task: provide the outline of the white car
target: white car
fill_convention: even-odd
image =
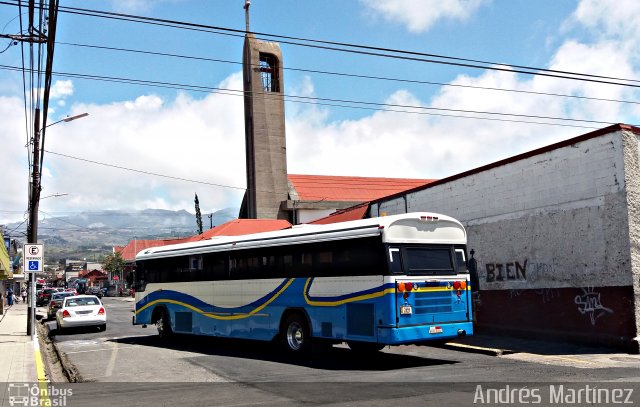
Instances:
[[[106,330],[106,324],[107,320],[106,309],[98,297],[93,295],[78,295],[64,298],[61,308],[56,313],[56,321],[58,332],[65,328],[78,327],[96,326],[102,331]]]

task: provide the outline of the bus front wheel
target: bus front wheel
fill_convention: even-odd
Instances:
[[[290,314],[287,318],[283,327],[283,344],[286,350],[292,353],[299,354],[307,352],[310,347],[311,337],[308,325],[304,317],[298,314]]]

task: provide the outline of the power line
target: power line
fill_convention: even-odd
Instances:
[[[430,81],[416,80],[402,78],[378,76],[329,71],[290,67],[283,67],[283,70],[335,76],[342,76],[352,78],[367,79],[426,85],[432,85],[473,89],[508,92],[527,94],[588,100],[630,104],[640,104],[640,101],[631,101],[627,100],[600,98],[575,95],[552,93],[512,89],[456,84]],[[118,47],[114,47],[91,44],[70,43],[64,42],[57,42],[57,44],[78,47],[123,52],[136,53],[148,55],[168,57],[211,62],[224,63],[238,65],[244,64],[238,61],[232,61],[220,59],[171,53]]]
[[[456,118],[496,121],[531,124],[596,129],[600,127],[527,120],[505,119],[505,117],[518,118],[551,120],[563,122],[599,124],[608,126],[616,123],[611,122],[583,119],[564,118],[560,117],[497,112],[442,108],[372,102],[352,100],[275,94],[267,92],[262,94],[268,97],[284,98],[284,100],[289,102],[358,109],[427,115]],[[243,97],[245,92],[241,90],[175,83],[127,78],[60,72],[53,72],[53,75],[74,78],[150,86],[210,93],[215,93]],[[16,70],[19,68],[0,64],[0,69]],[[460,113],[478,115],[486,115],[491,117],[466,116],[458,114]],[[408,109],[412,110],[399,110],[393,108]]]
[[[135,169],[117,165],[87,159],[64,154],[46,150],[47,153],[67,158],[90,163],[107,167],[120,169],[122,170],[160,177],[199,184],[219,187],[240,190],[244,191],[247,189],[244,187],[239,187],[202,181],[179,177],[147,171]]]
[[[612,122],[572,119],[531,115],[523,115],[495,112],[468,111],[457,109],[430,108],[419,106],[396,106],[388,104],[378,103],[378,104],[367,102],[349,100],[336,100],[328,98],[310,98],[317,102],[320,101],[331,102],[324,104],[328,106],[351,108],[362,108],[355,106],[346,106],[335,102],[344,103],[366,105],[371,105],[381,107],[397,107],[444,112],[450,112],[470,114],[480,114],[494,116],[521,117],[524,118],[589,123],[609,125]],[[203,88],[208,92],[214,91],[223,91],[223,89],[201,87],[193,85],[180,84],[152,81],[142,81],[124,78],[102,77],[91,75],[81,75],[82,78],[88,78],[98,80],[106,80],[164,87],[172,87],[178,89],[183,89],[200,91]],[[440,113],[434,115],[449,117],[456,117],[460,118],[504,121],[546,125],[557,125],[562,126],[562,124],[554,123],[511,120],[472,116],[467,116],[444,114]],[[87,12],[93,12],[101,14],[94,16],[101,17],[105,17],[101,13],[105,13],[109,15],[125,16],[128,18],[138,18],[147,21],[160,21],[193,26],[202,26],[193,23],[185,23],[168,20],[162,20],[145,17],[126,15],[121,15],[117,13],[111,13],[82,9],[77,9],[83,11],[83,15]],[[356,47],[358,45],[343,43],[337,43],[322,41],[305,39],[275,35],[275,37],[289,38],[324,43],[338,44]],[[413,112],[409,112],[394,110],[390,110],[396,112],[429,114],[431,113]],[[584,74],[570,73],[573,74],[601,78],[599,76]],[[466,59],[451,57],[445,57],[458,60],[475,61]],[[213,29],[225,29],[222,27],[203,26]],[[377,47],[361,46],[368,49],[382,49]],[[579,126],[572,126],[570,127],[591,128],[595,127]],[[284,96],[289,98],[300,99],[300,97],[290,96]],[[611,79],[633,81],[628,79],[611,78]],[[226,29],[235,32],[243,32],[238,30]],[[410,51],[405,51],[411,54],[420,54]],[[405,52],[398,50],[391,50],[395,52]],[[76,74],[66,74],[67,76],[78,75]],[[337,73],[322,72],[328,74],[335,74]],[[566,71],[552,71],[555,72],[562,72],[566,73]],[[6,4],[6,2],[0,2],[0,4]],[[150,51],[138,51],[148,53]],[[65,75],[65,74],[57,73],[59,75]],[[487,62],[485,61],[476,61],[477,62]],[[385,110],[383,109],[373,109],[376,110]],[[225,91],[234,91],[226,89]],[[173,54],[170,56],[177,56]],[[514,70],[509,69],[510,72]]]
[[[464,67],[468,68],[483,69],[512,72],[530,75],[536,75],[567,79],[635,87],[639,87],[640,80],[597,75],[569,71],[553,70],[543,68],[464,58],[443,55],[349,43],[313,39],[257,32],[252,32],[253,35],[267,39],[277,38],[281,43],[357,54],[374,56]],[[181,27],[211,30],[234,34],[239,37],[244,37],[247,33],[243,30],[164,19],[86,9],[69,7],[60,7],[61,11],[73,14],[89,15],[97,17],[130,21],[134,20],[142,23],[166,25],[179,28]],[[394,53],[399,55],[385,54],[380,52]],[[438,58],[443,60],[425,59],[424,58]],[[631,83],[610,82],[612,81],[630,82]],[[345,47],[354,49],[337,48],[335,47]],[[501,68],[497,66],[504,66],[509,68]]]
[[[266,40],[276,38],[280,43],[328,50],[389,58],[480,69],[500,71],[573,80],[632,87],[640,87],[640,80],[614,77],[528,66],[465,58],[429,53],[348,43],[313,39],[258,32],[252,32],[252,34]],[[244,30],[157,18],[71,7],[60,7],[60,11],[65,13],[155,25],[241,37],[247,35]],[[0,0],[0,4],[16,5],[15,3]]]
[[[112,168],[148,175],[150,175],[164,178],[187,182],[224,188],[246,191],[246,187],[240,187],[222,184],[213,183],[206,181],[196,180],[147,171],[122,166],[83,158],[55,152],[47,150],[47,153],[75,160]],[[327,200],[326,196],[305,194],[307,197],[320,199],[321,200]],[[257,190],[257,192],[276,194],[276,192],[268,190]],[[372,185],[368,183],[367,187],[359,188],[350,186],[351,189],[367,189]]]

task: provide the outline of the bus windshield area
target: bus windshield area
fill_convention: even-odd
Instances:
[[[451,275],[459,273],[467,273],[464,247],[442,246],[424,246],[391,247],[389,249],[389,256],[392,274],[423,275]]]

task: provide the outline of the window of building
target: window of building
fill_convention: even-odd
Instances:
[[[275,55],[269,54],[265,54],[261,53],[260,56],[259,70],[261,77],[263,90],[266,92],[280,92],[278,73],[279,73],[278,60]]]

